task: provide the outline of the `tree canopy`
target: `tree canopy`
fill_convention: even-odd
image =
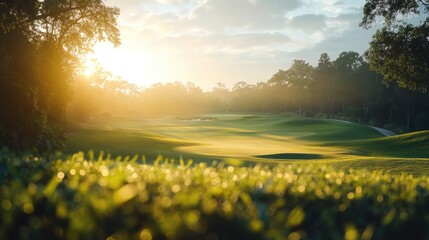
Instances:
[[[367,0],[363,10],[364,14],[361,24],[362,27],[368,28],[381,18],[384,26],[376,32],[370,44],[370,48],[365,55],[369,62],[371,69],[382,74],[384,78],[384,83],[396,82],[402,87],[412,90],[419,90],[425,92],[429,89],[429,0],[423,0],[389,1],[383,0]]]
[[[35,148],[43,150],[61,147],[61,129],[58,125],[64,121],[66,105],[70,98],[70,86],[77,73],[78,66],[83,56],[90,51],[97,41],[109,41],[116,45],[120,44],[119,32],[116,19],[119,14],[119,8],[106,6],[103,0],[65,0],[61,1],[51,0],[6,0],[0,2],[0,116],[0,144],[16,150]]]
[[[119,32],[116,19],[119,14],[119,9],[115,7],[110,7],[105,5],[103,0],[65,0],[61,1],[51,0],[32,1],[24,0],[16,0],[14,1],[2,1],[0,4],[1,19],[0,28],[2,32],[8,32],[14,29],[20,29],[25,33],[28,39],[35,43],[50,42],[61,47],[70,54],[83,54],[91,50],[96,41],[111,41],[115,46],[120,45]]]

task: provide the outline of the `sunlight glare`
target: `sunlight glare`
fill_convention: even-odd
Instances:
[[[97,62],[96,58],[92,57],[88,55],[85,59],[83,65],[83,72],[84,76],[88,77],[93,75],[96,71],[97,66]]]
[[[85,74],[89,74],[94,73],[96,65],[92,59],[96,59],[96,62],[107,71],[111,73],[115,76],[119,76],[124,80],[140,85],[149,86],[164,79],[166,72],[162,69],[163,63],[161,63],[159,56],[148,49],[141,49],[137,52],[135,48],[129,49],[122,47],[114,48],[111,44],[105,43],[98,43],[94,48],[94,53],[89,56],[89,61],[86,62],[86,69]]]

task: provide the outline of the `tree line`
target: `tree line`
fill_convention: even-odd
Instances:
[[[325,53],[321,54],[317,66],[312,66],[304,60],[294,60],[292,64],[288,69],[279,71],[266,81],[252,84],[242,81],[238,82],[230,89],[220,82],[211,91],[204,91],[199,87],[191,83],[184,84],[179,82],[162,84],[156,84],[143,90],[134,85],[122,80],[115,80],[110,76],[102,71],[89,78],[82,80],[76,88],[76,98],[70,103],[69,115],[76,120],[84,120],[94,114],[148,116],[171,115],[182,115],[213,113],[240,112],[253,113],[294,113],[299,116],[342,119],[387,128],[399,133],[429,128],[429,94],[400,88],[396,83],[384,84],[382,75],[372,71],[369,65],[362,56],[355,52],[350,51],[341,53],[334,61]]]
[[[158,84],[146,89],[141,89],[137,86],[113,77],[101,69],[89,79],[82,76],[79,70],[83,58],[92,48],[97,41],[109,41],[116,45],[120,44],[119,31],[117,24],[118,8],[106,6],[104,0],[64,0],[60,1],[44,0],[8,0],[0,2],[0,147],[6,147],[15,151],[29,150],[48,151],[64,148],[64,125],[71,119],[82,121],[95,114],[131,114],[140,116],[155,115],[182,115],[215,112],[273,112],[277,113],[294,112],[299,115],[343,119],[384,127],[399,132],[427,129],[429,124],[428,102],[429,76],[429,5],[427,0],[392,1],[366,0],[361,27],[368,28],[381,18],[383,27],[376,32],[364,57],[354,52],[343,52],[334,60],[322,53],[317,66],[312,66],[303,60],[295,60],[289,69],[280,70],[265,82],[250,84],[243,81],[236,83],[230,90],[221,83],[207,93],[194,84],[172,83]],[[418,17],[409,21],[406,16]]]

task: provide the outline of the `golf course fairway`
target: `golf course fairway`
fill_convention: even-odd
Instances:
[[[387,137],[371,127],[343,121],[327,119],[304,118],[292,116],[260,114],[255,115],[243,114],[211,114],[188,117],[140,118],[119,117],[94,118],[87,122],[68,130],[67,143],[67,152],[71,154],[78,151],[86,151],[93,150],[97,155],[102,151],[112,156],[123,155],[144,155],[148,161],[154,160],[159,155],[172,159],[192,159],[198,162],[219,160],[234,165],[243,165],[261,162],[274,164],[283,162],[290,163],[319,163],[348,168],[364,168],[370,170],[381,170],[393,173],[409,173],[417,175],[429,175],[429,131],[425,131]]]

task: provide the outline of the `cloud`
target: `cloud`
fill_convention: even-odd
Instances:
[[[257,21],[254,15],[249,14],[241,8],[237,9],[243,3],[251,13],[259,14],[260,19],[266,16],[272,16],[281,19],[275,24],[284,24],[285,20],[281,13],[299,7],[298,1],[288,1],[286,5],[284,1],[272,0],[258,1],[252,0],[219,0],[211,1],[209,0],[204,2],[199,6],[190,11],[188,16],[182,16],[172,11],[164,11],[160,12],[152,11],[146,11],[139,15],[131,15],[123,18],[121,25],[127,29],[134,29],[136,33],[134,37],[127,37],[128,39],[132,38],[132,41],[168,49],[175,52],[200,52],[206,54],[215,53],[232,54],[234,55],[244,53],[247,51],[259,52],[284,45],[295,46],[299,41],[290,37],[285,32],[275,30],[279,25],[269,24],[262,29],[263,23]],[[226,2],[233,4],[238,4],[235,8],[228,6],[234,9],[228,13],[232,16],[227,17],[228,14],[221,14],[217,11],[224,11]],[[213,15],[203,14],[205,18],[193,16],[204,8]],[[215,16],[220,14],[223,22],[218,22]],[[241,30],[232,31],[230,26],[236,26],[236,28]],[[253,29],[242,30],[252,24]],[[274,6],[266,6],[268,1],[274,4]],[[239,15],[242,17],[236,18],[231,15],[235,16]],[[127,35],[132,33],[127,30]],[[211,23],[205,23],[208,19]],[[260,25],[260,29],[255,27]]]
[[[253,56],[268,56],[271,54],[264,54],[271,50],[281,46],[285,44],[293,44],[293,39],[286,35],[282,33],[243,33],[239,34],[222,34],[210,35],[200,39],[197,50],[207,54],[219,53],[229,55],[243,55],[250,52]]]
[[[156,2],[163,4],[167,4],[167,5],[171,4],[175,4],[184,2],[186,0],[156,0]]]
[[[123,48],[141,55],[158,56],[162,69],[167,68],[174,78],[163,81],[194,81],[207,89],[210,84],[222,81],[231,87],[231,82],[244,81],[251,83],[268,80],[279,68],[287,69],[293,59],[303,59],[315,65],[321,53],[326,52],[334,59],[343,51],[356,51],[360,53],[367,49],[372,33],[359,28],[358,25],[362,17],[362,0],[339,1],[335,0],[161,0],[108,0],[109,5],[116,5],[122,10],[119,21],[123,42]]]
[[[327,18],[325,15],[321,14],[304,14],[295,17],[288,21],[287,26],[301,30],[310,33],[312,33],[316,31],[320,31],[327,27],[327,23],[326,22]]]
[[[371,36],[375,33],[375,29],[366,30],[356,27],[350,28],[338,34],[334,34],[329,36],[325,39],[312,47],[300,50],[293,53],[288,53],[295,58],[304,59],[308,61],[314,65],[317,65],[317,61],[322,53],[328,53],[333,61],[338,57],[341,52],[348,51],[354,51],[363,54],[369,47],[369,41],[371,41]]]
[[[189,15],[189,19],[193,24],[196,27],[204,28],[217,31],[223,30],[240,29],[278,29],[284,27],[286,13],[296,9],[304,4],[299,0],[290,0],[286,1],[282,0],[207,0],[202,4],[193,10]]]

